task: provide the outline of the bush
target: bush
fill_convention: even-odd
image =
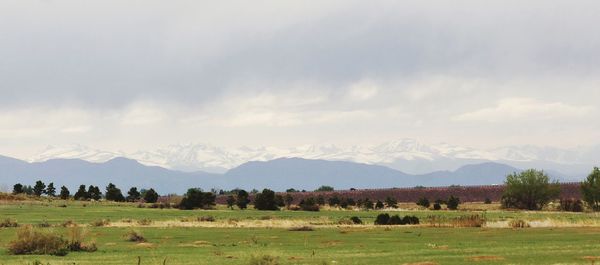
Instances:
[[[583,210],[583,203],[581,200],[569,199],[561,199],[560,202],[560,206],[559,206],[561,211],[580,212],[584,211]]]
[[[358,217],[356,216],[354,216],[349,219],[355,224],[363,224],[362,220]]]
[[[92,226],[97,227],[102,227],[110,224],[110,220],[106,219],[100,219],[98,220],[93,221],[89,224]]]
[[[391,225],[403,225],[403,219],[398,215],[394,215],[390,217],[388,223],[386,224]]]
[[[420,223],[420,221],[418,217],[414,216],[404,216],[403,220],[403,224],[410,225],[415,225]]]
[[[0,222],[0,228],[5,227],[18,227],[18,224],[16,220],[7,218],[7,219],[3,220],[5,221]]]
[[[142,243],[147,241],[145,237],[139,231],[131,230],[124,235],[124,236],[127,241],[134,242]]]
[[[460,199],[451,195],[448,200],[447,203],[447,205],[448,209],[453,210],[457,210],[460,203]]]
[[[434,203],[433,206],[433,210],[441,210],[441,204],[439,203]]]
[[[507,176],[505,183],[506,187],[502,199],[502,205],[506,208],[512,208],[532,210],[540,210],[549,202],[559,197],[560,189],[558,182],[550,183],[549,177],[542,171],[531,169],[519,173],[515,173]]]
[[[423,207],[428,208],[430,207],[430,203],[428,199],[426,198],[422,198],[418,200],[416,204]]]
[[[485,204],[491,204],[492,203],[491,199],[487,198],[485,198],[484,203]]]
[[[334,191],[334,188],[330,186],[322,185],[324,186],[322,186],[315,190],[315,192],[329,192]]]
[[[301,210],[306,211],[319,211],[320,209],[320,208],[315,199],[311,197],[309,197],[309,198],[301,200],[299,204]]]
[[[390,215],[386,213],[382,213],[377,216],[375,221],[375,225],[386,225],[388,224],[390,219]]]
[[[385,213],[386,214],[382,214],[378,215],[375,221],[375,225],[410,225],[419,224],[420,221],[419,221],[418,217],[414,216],[404,216],[403,218],[398,215],[390,216],[389,214]]]
[[[53,255],[62,256],[66,255],[68,251],[66,247],[67,243],[62,237],[51,233],[47,233],[39,231],[33,229],[33,227],[28,225],[22,227],[17,230],[17,239],[8,243],[8,253],[15,255],[25,255],[29,254],[40,255]]]

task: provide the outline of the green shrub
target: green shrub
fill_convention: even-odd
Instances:
[[[434,203],[433,206],[433,210],[441,210],[441,206],[440,203]]]
[[[458,197],[450,196],[448,200],[447,201],[447,205],[448,209],[453,210],[457,210],[460,203],[460,199]]]
[[[362,220],[358,217],[356,216],[354,216],[349,219],[355,224],[363,224]]]
[[[386,213],[382,213],[377,216],[375,221],[375,225],[385,225],[389,224],[390,216],[390,215]]]
[[[484,203],[485,204],[491,204],[492,202],[490,198],[485,198]]]
[[[422,198],[418,200],[416,204],[423,207],[428,208],[429,208],[430,204],[429,200],[426,198]]]

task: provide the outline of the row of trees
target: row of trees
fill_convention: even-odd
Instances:
[[[147,190],[145,189],[138,191],[137,187],[131,187],[126,197],[122,194],[121,190],[112,183],[109,183],[104,194],[100,190],[99,186],[89,185],[86,189],[86,185],[80,185],[77,191],[73,194],[72,198],[76,200],[99,200],[103,198],[109,201],[114,201],[121,202],[125,201],[134,202],[142,200],[149,203],[154,203],[158,200],[159,195],[155,190],[151,188]],[[71,198],[71,194],[69,190],[66,186],[61,186],[59,195],[56,194],[56,189],[52,182],[47,185],[38,179],[33,187],[29,186],[25,186],[20,183],[15,184],[13,187],[13,194],[25,194],[35,196],[40,196],[44,195],[50,197],[58,197],[64,200]]]

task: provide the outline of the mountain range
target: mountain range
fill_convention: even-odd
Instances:
[[[293,157],[317,160],[344,161],[384,166],[411,174],[425,174],[435,171],[454,171],[465,165],[492,162],[504,164],[519,168],[541,168],[576,179],[583,177],[600,161],[600,145],[567,149],[530,146],[511,146],[484,150],[442,143],[432,145],[422,143],[414,139],[403,139],[375,145],[361,146],[309,145],[285,148],[279,147],[248,147],[228,148],[202,144],[177,144],[150,151],[139,150],[134,152],[106,151],[80,145],[58,146],[51,146],[31,157],[22,159],[29,162],[41,162],[56,158],[71,159],[80,159],[91,162],[105,162],[115,158],[122,157],[136,160],[145,165],[158,166],[169,169],[187,172],[203,171],[222,174],[249,161],[268,161],[285,157]]]
[[[379,188],[429,186],[501,184],[507,174],[520,171],[518,169],[507,165],[490,162],[464,166],[454,171],[438,171],[426,174],[416,175],[405,173],[385,166],[343,161],[335,161],[295,158],[282,158],[266,161],[253,161],[245,163],[222,174],[202,172],[203,171],[186,172],[141,164],[137,161],[121,157],[98,163],[77,159],[52,159],[41,162],[28,162],[8,157],[0,156],[0,187],[7,192],[16,183],[33,185],[35,181],[53,182],[58,186],[64,185],[73,190],[80,184],[106,186],[110,181],[125,190],[133,186],[140,188],[155,188],[160,194],[173,193],[182,193],[190,187],[231,189],[235,188],[256,189],[268,188],[280,191],[290,188],[312,190],[322,185],[329,185],[339,189],[360,188]]]

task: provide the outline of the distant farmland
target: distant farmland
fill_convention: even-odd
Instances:
[[[294,203],[298,203],[301,200],[310,197],[322,196],[328,198],[335,196],[343,198],[351,198],[355,200],[368,198],[371,200],[379,200],[383,201],[388,197],[394,198],[399,202],[415,202],[421,198],[427,198],[431,200],[442,199],[446,199],[451,195],[459,197],[462,202],[482,202],[488,199],[495,201],[500,201],[505,185],[483,185],[481,186],[459,186],[437,187],[390,188],[388,189],[368,189],[344,190],[329,192],[295,192],[291,193],[294,199]],[[561,198],[581,199],[580,182],[570,182],[568,183],[561,183]],[[217,197],[216,201],[220,204],[226,204],[227,196],[222,195]]]

